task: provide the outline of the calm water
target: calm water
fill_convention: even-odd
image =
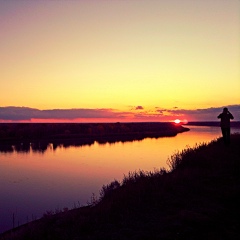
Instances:
[[[167,159],[178,150],[181,150],[187,146],[193,146],[197,143],[208,142],[220,136],[220,128],[216,127],[203,127],[187,126],[192,130],[177,135],[177,137],[152,139],[148,138],[141,141],[126,142],[126,143],[119,142],[112,144],[101,144],[95,143],[90,146],[72,147],[64,148],[63,146],[55,148],[50,144],[44,153],[36,152],[31,150],[27,153],[14,151],[10,153],[6,153],[0,152],[0,232],[12,228],[14,218],[16,227],[17,226],[40,217],[47,211],[51,210],[55,211],[66,207],[71,208],[85,205],[90,201],[92,194],[98,195],[103,184],[107,184],[116,179],[121,181],[128,172],[141,170],[152,171],[163,167],[168,168]],[[239,129],[232,129],[232,132],[239,132]]]

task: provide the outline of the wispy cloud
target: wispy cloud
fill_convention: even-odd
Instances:
[[[183,118],[186,117],[186,119],[190,119],[192,121],[215,121],[217,120],[217,116],[221,113],[224,107],[228,107],[232,114],[234,115],[235,119],[235,120],[239,121],[240,119],[240,105],[230,105],[228,106],[214,107],[210,108],[200,109],[195,109],[191,110],[185,109],[180,109],[168,110],[169,113],[173,115],[178,115],[178,116]]]
[[[58,109],[42,110],[25,107],[0,107],[0,119],[4,121],[4,120],[15,121],[22,121],[26,120],[29,121],[33,119],[54,119],[58,120],[63,119],[67,120],[82,119],[107,118],[124,118],[126,113],[122,112],[117,112],[111,109]]]
[[[135,110],[143,110],[145,108],[142,106],[136,106]]]
[[[33,108],[23,107],[0,107],[0,122],[13,122],[24,121],[28,122],[35,121],[62,121],[78,121],[87,122],[91,121],[95,122],[100,121],[169,121],[178,118],[183,120],[186,119],[190,121],[216,121],[218,116],[222,111],[223,107],[219,107],[202,109],[196,109],[192,110],[186,109],[180,109],[176,107],[172,109],[167,109],[159,107],[156,107],[152,109],[146,109],[145,107],[138,105],[140,106],[133,107],[128,111],[119,111],[115,109],[110,109],[105,108],[99,109],[55,109],[41,110]],[[227,106],[234,116],[235,120],[239,121],[240,113],[240,105],[230,105],[232,106]]]

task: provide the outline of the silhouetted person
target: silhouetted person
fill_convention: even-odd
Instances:
[[[230,119],[234,119],[233,115],[227,110],[229,109],[225,107],[223,110],[223,112],[217,117],[221,119],[221,123],[220,123],[223,139],[225,144],[228,145],[230,142]]]

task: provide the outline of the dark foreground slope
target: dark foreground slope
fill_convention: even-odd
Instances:
[[[172,156],[169,160],[171,171],[160,170],[153,173],[140,172],[136,173],[131,173],[123,179],[122,183],[114,182],[102,188],[101,193],[101,199],[90,206],[53,215],[45,215],[42,219],[12,231],[12,233],[3,234],[1,239],[30,239],[34,240],[41,239],[72,239],[77,240],[84,239],[111,239],[115,240],[132,239],[162,239],[166,240],[179,239],[205,239],[218,240],[229,239],[234,240],[239,238],[240,234],[240,157],[240,134],[232,136],[231,146],[224,146],[220,138],[207,145],[203,144],[192,149],[187,149]]]

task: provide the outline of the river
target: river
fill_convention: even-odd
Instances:
[[[219,127],[209,127],[187,126],[191,131],[181,133],[174,137],[154,138],[147,138],[141,141],[121,142],[102,144],[95,142],[94,144],[77,147],[73,146],[68,147],[60,146],[54,148],[52,144],[49,144],[47,150],[43,152],[35,151],[31,149],[27,152],[14,150],[13,152],[0,152],[0,232],[2,232],[35,219],[39,218],[48,211],[56,212],[65,208],[71,209],[75,207],[83,206],[90,202],[93,196],[98,197],[100,188],[114,180],[121,181],[129,172],[141,170],[148,171],[154,171],[155,169],[168,168],[167,159],[177,151],[180,151],[188,146],[192,147],[199,143],[208,142],[221,136],[221,132]],[[232,133],[236,132],[240,132],[240,129],[232,129]]]

